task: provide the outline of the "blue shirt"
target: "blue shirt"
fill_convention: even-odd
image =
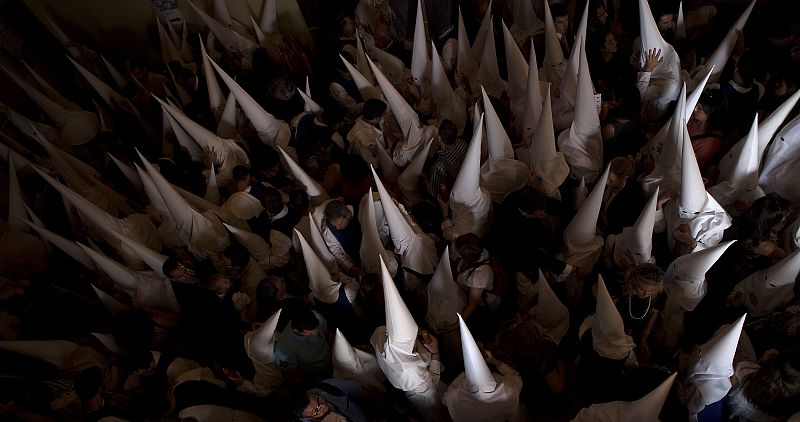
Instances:
[[[310,336],[301,336],[292,331],[291,322],[279,336],[274,352],[276,362],[282,370],[293,369],[300,371],[327,371],[330,365],[331,357],[331,350],[324,336],[327,326],[327,321],[318,312],[313,311],[319,321],[319,325],[314,335]]]

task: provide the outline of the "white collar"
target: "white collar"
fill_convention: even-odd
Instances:
[[[288,208],[284,205],[283,209],[277,214],[275,216],[271,217],[270,221],[274,221],[283,217],[287,215],[288,213]]]

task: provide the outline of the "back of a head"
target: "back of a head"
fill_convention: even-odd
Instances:
[[[309,331],[314,330],[319,327],[320,321],[309,306],[305,305],[306,306],[299,306],[294,309],[291,318],[291,325],[294,330],[301,331]]]
[[[463,258],[473,261],[479,259],[483,251],[483,248],[481,244],[481,240],[475,233],[467,233],[459,236],[456,240],[455,245],[458,252]]]
[[[262,205],[267,212],[271,215],[275,215],[279,213],[283,210],[284,206],[283,198],[279,190],[273,187],[266,187],[262,193],[261,197],[261,201]]]
[[[307,192],[301,189],[297,189],[289,193],[289,197],[288,206],[293,210],[304,213],[307,211],[310,203]]]
[[[439,126],[438,133],[442,141],[447,145],[452,145],[456,141],[458,134],[458,129],[456,125],[450,120],[444,119]]]
[[[568,12],[564,4],[562,3],[554,3],[550,5],[551,14],[553,18],[554,19],[559,17],[568,16]]]
[[[387,105],[384,101],[376,99],[369,99],[363,103],[362,110],[362,117],[367,120],[372,120],[376,119],[380,117],[384,114],[387,109]]]
[[[634,161],[627,157],[614,157],[610,162],[610,172],[614,173],[618,178],[629,177],[633,175],[634,171]]]
[[[518,209],[528,214],[531,214],[537,211],[546,209],[546,195],[533,188],[528,188],[519,194],[518,201]]]
[[[248,168],[242,165],[236,165],[232,171],[232,177],[235,182],[246,180],[245,179],[250,176],[250,172]]]

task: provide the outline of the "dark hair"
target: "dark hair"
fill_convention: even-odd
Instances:
[[[115,341],[122,349],[130,351],[135,350],[149,351],[152,344],[155,338],[155,324],[149,315],[143,311],[134,309],[123,311],[113,316],[111,321],[113,337]]]
[[[481,244],[481,240],[475,233],[467,233],[459,236],[456,240],[455,245],[459,254],[464,258],[470,260],[475,260],[479,259],[483,251],[483,248]]]
[[[303,419],[303,415],[306,409],[311,402],[310,397],[308,393],[304,391],[298,392],[295,396],[290,399],[290,405],[285,407],[287,411],[287,420],[298,419]]]
[[[518,208],[522,211],[529,214],[533,213],[533,212],[546,209],[546,196],[542,193],[533,188],[529,188],[521,192],[518,198]]]
[[[641,106],[641,96],[639,90],[632,86],[626,84],[622,84],[616,89],[616,94],[619,105],[614,109],[615,117],[618,117],[631,120],[635,120],[640,116]]]
[[[237,181],[245,180],[250,174],[250,172],[248,168],[242,165],[238,165],[233,168],[232,172],[232,176],[233,180],[239,182]]]
[[[250,253],[244,246],[237,242],[232,241],[229,247],[223,252],[224,256],[230,258],[232,265],[244,268],[246,267],[250,259]]]
[[[552,3],[554,4],[550,5],[551,14],[554,19],[558,17],[567,16],[568,16],[568,12],[564,4],[560,3]]]
[[[458,134],[458,129],[456,125],[452,122],[450,120],[444,119],[440,124],[438,131],[438,133],[442,141],[447,145],[452,145],[456,141]]]
[[[163,274],[168,276],[173,272],[178,269],[181,264],[179,260],[175,259],[177,258],[170,257],[164,262],[162,266],[162,270]]]
[[[362,108],[362,115],[364,119],[371,120],[381,117],[385,112],[387,108],[387,104],[381,100],[375,99],[369,99],[364,102]]]
[[[782,351],[776,356],[763,363],[759,370],[742,378],[742,390],[746,399],[758,409],[773,416],[788,417],[800,410],[800,403],[797,399],[800,395],[800,348],[794,347],[787,350]]]
[[[284,205],[283,198],[279,190],[273,187],[266,187],[262,193],[261,198],[261,204],[269,214],[274,215],[280,213],[283,209]]]
[[[343,201],[337,199],[329,202],[326,206],[324,212],[325,216],[329,221],[333,221],[339,218],[351,217],[352,213],[347,207]]]
[[[293,329],[300,331],[307,331],[316,329],[320,324],[320,322],[316,315],[308,305],[304,305],[296,307],[291,317],[291,324]]]
[[[727,112],[727,103],[724,94],[718,89],[708,89],[703,92],[700,97],[698,103],[708,117],[706,123],[706,131],[714,130],[723,126]]]
[[[752,54],[744,53],[739,59],[736,63],[736,69],[741,77],[743,83],[748,87],[752,85],[754,80],[755,63]]]
[[[739,238],[743,240],[750,240],[755,244],[770,238],[772,227],[779,225],[790,211],[790,202],[776,193],[770,193],[756,200],[740,218],[739,227]]]

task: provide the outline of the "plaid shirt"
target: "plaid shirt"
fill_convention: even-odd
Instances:
[[[440,149],[436,154],[436,158],[430,169],[429,175],[428,190],[429,194],[434,198],[438,196],[440,186],[444,184],[449,191],[455,181],[464,159],[468,148],[468,144],[458,137],[453,144]]]

